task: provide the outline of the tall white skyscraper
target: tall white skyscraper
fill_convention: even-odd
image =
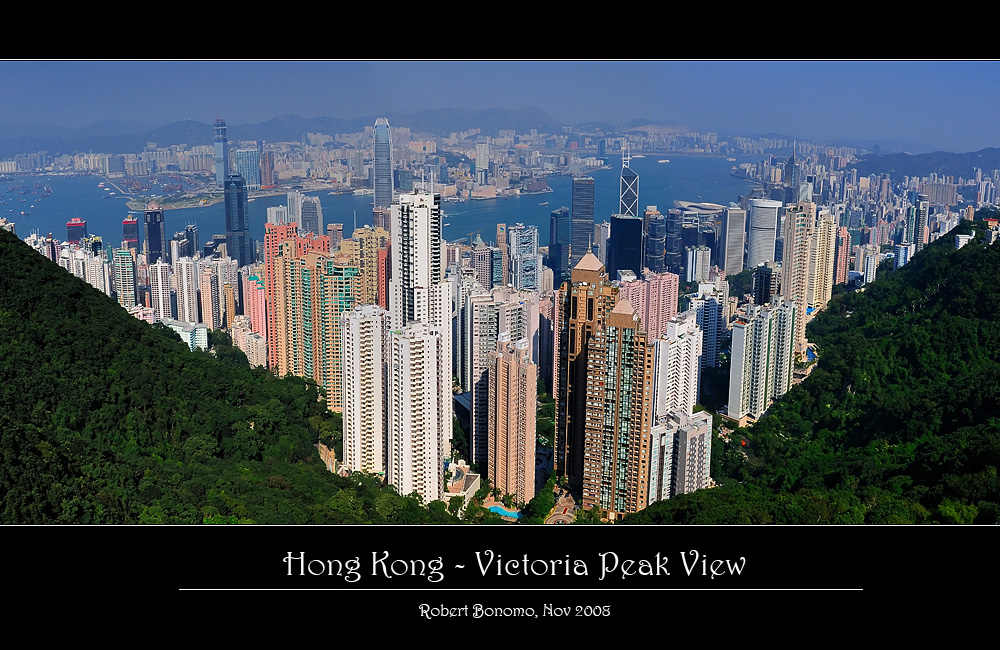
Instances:
[[[440,327],[414,322],[401,329],[392,330],[390,337],[388,396],[388,424],[387,479],[403,496],[415,492],[426,502],[440,499],[442,495],[444,457],[440,441],[442,416],[447,413],[450,432],[451,398],[450,390],[443,394],[435,388],[442,384],[441,369],[450,369],[450,356],[444,353],[441,345],[444,333]],[[450,371],[445,379],[450,387]]]
[[[173,318],[171,307],[170,266],[166,261],[160,261],[149,266],[150,279],[151,305],[158,320]]]
[[[180,257],[174,265],[177,289],[177,301],[178,321],[189,323],[198,323],[198,275],[195,261],[190,257]]]
[[[352,469],[372,473],[380,473],[386,470],[387,395],[390,319],[387,311],[373,305],[363,305],[342,316],[342,345],[344,381],[343,400],[343,462]]]
[[[692,413],[698,400],[703,335],[694,311],[688,310],[670,320],[662,337],[653,341],[655,348],[653,397],[654,405],[654,421],[664,418],[671,411],[682,411],[686,413]]]
[[[782,204],[778,201],[762,199],[751,199],[750,203],[749,226],[749,236],[747,260],[747,268],[756,268],[760,263],[768,261],[775,261],[775,245],[779,223],[778,212]]]
[[[421,192],[401,195],[391,207],[392,257],[393,277],[389,284],[389,301],[394,350],[393,364],[422,382],[419,393],[434,393],[433,409],[427,398],[420,402],[426,416],[435,419],[426,421],[415,435],[425,436],[422,447],[434,446],[437,465],[437,481],[422,494],[426,500],[436,499],[440,493],[442,461],[451,455],[452,408],[452,283],[444,279],[444,248],[442,216],[439,195]],[[392,414],[408,407],[401,400],[417,400],[415,396],[405,396],[400,389],[389,393],[389,410]],[[395,480],[413,464],[401,459],[389,481]],[[434,368],[403,368],[408,359],[416,363],[428,363],[434,358]],[[390,468],[395,454],[402,453],[401,448],[390,445],[388,451]],[[406,477],[406,485],[412,485],[416,477]],[[414,323],[421,324],[422,328],[412,329]],[[402,494],[406,494],[402,486],[396,485]],[[390,428],[396,424],[390,416]],[[409,352],[403,353],[401,346],[405,346]],[[397,438],[406,434],[397,431]],[[433,344],[434,354],[429,353]]]
[[[771,304],[763,307],[751,304],[745,313],[738,315],[733,324],[728,413],[729,418],[741,421],[745,418],[756,420],[767,410],[772,400],[779,398],[787,392],[791,385],[794,350],[795,321],[798,316],[794,303],[785,301],[778,295]]]

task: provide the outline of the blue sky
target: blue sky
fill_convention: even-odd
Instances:
[[[351,118],[387,112],[439,108],[538,107],[568,124],[594,120],[622,123],[637,118],[677,122],[698,130],[747,134],[774,132],[802,138],[890,139],[928,143],[945,150],[966,151],[1000,145],[998,61],[7,61],[0,63],[1,122],[81,127],[110,117],[159,125],[186,118],[210,123],[218,112],[231,124],[263,122],[283,113]]]

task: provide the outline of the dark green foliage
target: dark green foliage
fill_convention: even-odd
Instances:
[[[818,346],[820,363],[808,380],[796,386],[752,428],[735,432],[729,443],[717,442],[713,449],[713,476],[724,486],[661,502],[625,519],[626,523],[996,523],[1000,507],[1000,351],[1000,246],[985,246],[982,233],[962,250],[954,250],[954,234],[971,232],[972,225],[965,223],[921,252],[903,269],[881,273],[864,291],[837,295],[809,325],[808,338]]]
[[[339,418],[327,411],[315,383],[299,378],[276,379],[264,369],[253,369],[223,333],[211,332],[215,353],[191,352],[169,328],[153,327],[128,315],[115,301],[59,268],[5,231],[0,231],[0,390],[0,522],[9,523],[406,523],[458,521],[442,507],[429,509],[413,496],[405,497],[381,486],[379,479],[356,474],[346,479],[328,472],[314,445],[321,438],[339,443]]]

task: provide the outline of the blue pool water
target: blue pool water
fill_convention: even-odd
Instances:
[[[489,507],[490,510],[500,515],[515,518],[521,518],[521,513],[514,511],[509,511],[500,506],[494,505]]]

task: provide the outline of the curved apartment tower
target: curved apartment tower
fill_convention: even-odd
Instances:
[[[749,237],[747,263],[746,267],[752,269],[767,261],[775,261],[775,245],[779,221],[778,212],[782,205],[779,201],[763,199],[752,199],[749,203],[750,208],[749,219]]]

